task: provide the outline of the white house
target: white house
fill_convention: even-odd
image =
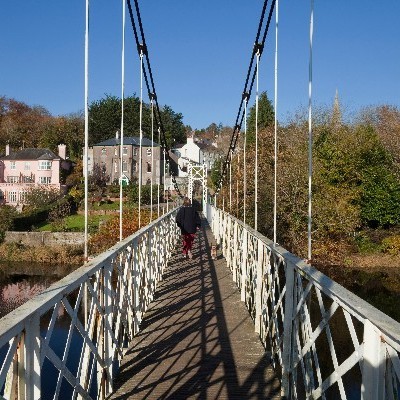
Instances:
[[[220,156],[219,150],[215,146],[195,141],[194,137],[187,137],[187,143],[183,145],[178,145],[172,149],[172,159],[177,165],[177,177],[187,177],[187,167],[189,163],[203,165],[201,164],[206,164],[208,170],[212,169],[215,162]]]

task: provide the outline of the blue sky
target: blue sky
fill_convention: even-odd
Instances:
[[[263,1],[259,0],[139,0],[147,43],[160,105],[167,104],[184,115],[184,123],[196,128],[206,127],[212,122],[233,125],[236,117]],[[381,2],[369,0],[315,0],[313,64],[313,100],[315,105],[331,105],[337,88],[342,105],[351,112],[368,105],[389,104],[400,106],[400,0],[388,0]],[[23,1],[3,0],[0,16],[0,94],[34,105],[43,105],[54,115],[68,114],[84,108],[84,42],[85,0],[27,0]],[[310,1],[280,1],[279,18],[279,73],[278,118],[282,120],[308,103],[308,73]],[[90,29],[89,101],[97,100],[106,93],[121,96],[121,35],[122,5],[120,0],[91,0]],[[274,78],[275,24],[267,39],[260,67],[260,90],[267,90],[269,97],[273,100]],[[126,94],[139,93],[139,65],[129,21],[127,21],[126,39]]]

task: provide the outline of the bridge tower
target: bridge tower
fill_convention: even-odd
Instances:
[[[205,164],[201,165],[189,163],[187,167],[188,177],[188,196],[192,202],[193,198],[194,182],[199,181],[202,186],[202,201],[203,213],[206,209],[207,199],[207,168]]]

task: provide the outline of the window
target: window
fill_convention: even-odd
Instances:
[[[11,203],[16,203],[17,201],[17,192],[15,191],[10,191],[8,194],[8,201]]]
[[[15,161],[11,161],[10,164],[10,169],[15,170],[16,168],[16,162]]]
[[[31,169],[30,162],[25,162],[24,167],[25,170],[30,170]]]
[[[34,183],[34,181],[32,177],[30,176],[24,176],[26,175],[22,176],[22,182],[25,183]]]
[[[137,164],[136,160],[133,160],[132,164],[132,168],[133,172],[137,172]]]
[[[7,179],[7,183],[19,183],[19,177],[17,176],[8,176]]]
[[[39,179],[39,183],[42,184],[50,184],[51,182],[51,177],[40,177]]]
[[[106,155],[107,153],[106,147],[105,149],[104,146],[101,150],[101,155]]]
[[[147,150],[147,156],[151,156],[152,152],[152,150],[153,149],[149,148]]]
[[[118,171],[118,162],[116,161],[114,161],[114,172],[117,173]]]
[[[138,155],[138,151],[137,147],[134,147],[133,150],[133,155],[136,156]]]
[[[22,203],[24,203],[26,199],[26,193],[25,191],[21,191],[20,193],[19,191],[19,201]]]
[[[114,149],[114,155],[117,156],[118,156],[118,149],[116,146]]]
[[[39,165],[38,169],[41,170],[51,170],[52,162],[48,160],[41,160],[39,161]]]
[[[127,161],[123,161],[122,164],[122,168],[123,172],[127,172],[128,171],[127,167],[128,169],[127,163],[128,165]]]
[[[128,153],[128,148],[127,147],[123,147],[123,155],[127,155]]]
[[[150,173],[151,173],[151,164],[149,163],[147,163],[147,172]]]

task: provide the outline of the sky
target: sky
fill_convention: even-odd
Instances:
[[[139,0],[139,4],[159,103],[169,105],[175,112],[182,113],[184,123],[195,129],[205,128],[212,123],[233,126],[238,111],[263,2],[262,0]],[[400,106],[400,0],[386,0],[381,2],[369,0],[314,0],[313,72],[313,106],[331,106],[337,89],[342,107],[349,112],[356,112],[365,106],[385,104]],[[2,0],[0,16],[0,94],[32,105],[42,105],[54,116],[78,112],[84,108],[84,54],[85,0]],[[279,0],[278,62],[278,87],[277,110],[278,119],[283,122],[308,103],[310,0]],[[106,94],[121,96],[122,10],[122,0],[90,0],[89,62],[89,102],[101,99]],[[130,23],[127,18],[125,53],[125,95],[140,94],[140,67]],[[259,91],[267,91],[268,97],[274,101],[275,14],[260,63]],[[249,104],[255,103],[253,94]]]

